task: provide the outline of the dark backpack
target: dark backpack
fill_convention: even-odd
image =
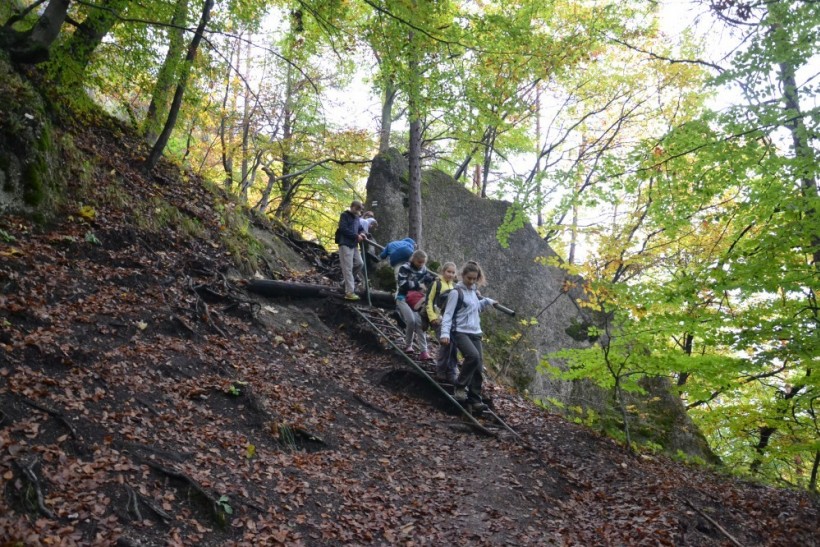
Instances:
[[[445,291],[441,292],[442,283],[440,277],[431,286],[428,290],[425,298],[425,302],[420,314],[422,321],[422,327],[425,331],[429,328],[430,324],[429,318],[427,312],[427,304],[429,300],[430,293],[432,292],[433,288],[437,286],[438,293],[435,298],[434,304],[439,310],[439,315],[443,317],[450,293],[453,289],[458,291],[458,298],[454,312],[453,321],[453,327],[455,327],[455,316],[463,302],[463,291],[459,288],[449,289]]]

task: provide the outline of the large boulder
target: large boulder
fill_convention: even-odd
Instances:
[[[588,383],[562,381],[538,372],[537,365],[545,355],[567,348],[585,348],[596,342],[587,336],[587,327],[596,323],[596,318],[579,304],[585,299],[581,278],[569,275],[562,269],[545,263],[557,254],[529,223],[509,235],[508,246],[502,246],[497,235],[510,206],[508,202],[480,198],[446,174],[436,170],[424,172],[422,177],[423,227],[423,248],[435,263],[453,261],[460,267],[466,260],[475,259],[487,273],[488,285],[481,292],[518,311],[515,320],[489,311],[482,316],[482,324],[487,340],[486,349],[492,366],[519,389],[527,389],[535,399],[551,401],[564,408],[581,407],[592,409],[600,416],[614,416],[611,394]],[[379,224],[373,231],[375,238],[383,243],[408,236],[408,168],[406,159],[394,148],[375,157],[368,180],[366,208],[374,211]],[[678,450],[710,460],[715,459],[702,436],[692,424],[679,400],[665,392],[661,397],[667,404],[657,411],[664,415],[653,420],[651,405],[631,400],[651,422],[647,427],[635,427],[636,431],[652,432],[646,437],[674,452]],[[659,400],[658,394],[650,391],[664,391],[664,387],[653,381],[646,402]]]

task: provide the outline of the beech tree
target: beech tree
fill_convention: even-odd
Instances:
[[[817,339],[817,200],[816,118],[803,110],[801,98],[813,92],[808,62],[817,46],[818,7],[812,2],[786,2],[761,5],[738,3],[715,6],[715,16],[742,29],[741,46],[725,68],[689,57],[689,64],[716,69],[715,86],[734,84],[742,89],[746,100],[720,112],[694,111],[659,139],[644,139],[624,157],[609,156],[602,171],[608,175],[586,195],[616,204],[619,213],[609,227],[601,226],[595,235],[599,249],[585,269],[592,301],[601,309],[617,312],[618,320],[598,349],[565,355],[573,377],[607,378],[604,357],[614,349],[629,350],[631,366],[616,371],[621,379],[657,376],[674,380],[688,409],[730,469],[816,490],[820,445],[816,403],[820,385],[815,372]],[[678,65],[683,59],[658,50],[645,52],[654,59]]]

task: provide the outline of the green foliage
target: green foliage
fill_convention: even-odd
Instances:
[[[233,515],[233,509],[230,504],[230,500],[227,495],[222,495],[216,502],[219,510],[228,515]]]
[[[98,246],[102,244],[101,242],[97,237],[92,230],[90,230],[85,233],[84,240],[88,243]]]
[[[520,229],[529,221],[522,205],[518,203],[512,203],[507,209],[503,223],[499,226],[496,237],[503,248],[509,248],[509,238],[511,234]]]
[[[0,228],[0,240],[1,240],[5,243],[12,243],[16,241],[16,237],[10,234],[6,231]]]

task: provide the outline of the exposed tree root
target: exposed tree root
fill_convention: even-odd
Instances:
[[[135,519],[141,521],[143,518],[139,508],[141,502],[165,522],[169,522],[174,519],[150,499],[142,495],[135,489],[126,483],[125,485],[128,495],[128,500],[126,508],[129,514],[134,515]]]
[[[192,278],[188,277],[187,280],[187,285],[190,292],[196,296],[195,307],[196,316],[200,318],[210,327],[217,332],[224,338],[229,338],[226,332],[214,322],[210,308],[202,297],[197,289],[193,284]]]
[[[62,423],[69,431],[73,439],[78,440],[78,436],[75,429],[62,412],[36,402],[25,397],[20,397],[25,404],[42,411],[50,415]]]
[[[56,518],[55,514],[45,506],[43,493],[40,481],[34,469],[38,462],[35,458],[25,466],[16,460],[14,460],[15,463],[21,470],[26,479],[34,490],[36,494],[37,506],[40,513],[49,518],[54,519]]]
[[[181,471],[170,469],[153,461],[145,459],[141,459],[142,463],[174,479],[184,482],[197,494],[205,501],[210,510],[212,519],[221,526],[226,526],[230,519],[230,514],[226,509],[225,504],[205,490],[198,482]]]
[[[115,443],[120,449],[128,451],[141,460],[145,459],[138,451],[144,451],[178,462],[183,462],[194,456],[190,453],[172,451],[146,445],[136,443],[115,441]]]
[[[388,411],[381,408],[367,401],[359,395],[354,392],[352,395],[354,399],[364,406],[381,414],[388,416],[395,416]]]

